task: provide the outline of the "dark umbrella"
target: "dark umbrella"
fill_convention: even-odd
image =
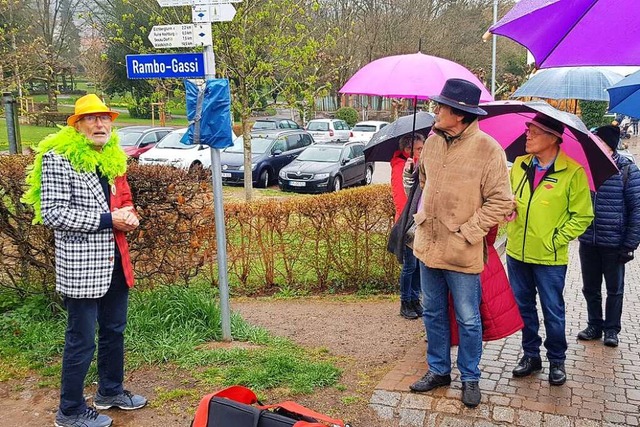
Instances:
[[[596,189],[599,185],[618,171],[616,165],[605,151],[601,142],[589,131],[581,120],[573,114],[558,110],[543,101],[530,102],[510,101],[500,101],[491,103],[481,104],[480,107],[487,112],[487,116],[479,116],[479,123],[480,129],[495,138],[501,145],[505,151],[508,159],[512,161],[518,156],[526,154],[525,148],[527,123],[539,112],[564,124],[563,142],[560,147],[565,153],[583,166],[587,174],[592,189]]]
[[[389,162],[393,156],[393,154],[398,148],[399,141],[403,136],[412,134],[414,127],[414,119],[415,121],[415,132],[419,132],[426,136],[435,122],[433,115],[427,112],[418,112],[414,115],[402,116],[376,133],[366,145],[364,150],[366,161],[382,161]]]

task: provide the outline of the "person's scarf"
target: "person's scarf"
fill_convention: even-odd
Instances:
[[[127,156],[119,145],[117,133],[112,131],[110,138],[101,150],[95,150],[91,141],[73,127],[65,126],[59,131],[44,138],[34,149],[36,153],[33,165],[29,167],[26,179],[27,189],[21,200],[24,203],[32,206],[34,210],[33,224],[42,223],[41,206],[41,191],[43,154],[52,151],[66,158],[71,164],[74,170],[79,173],[95,173],[97,169],[100,174],[108,179],[109,184],[114,184],[115,178],[125,174],[127,163]]]

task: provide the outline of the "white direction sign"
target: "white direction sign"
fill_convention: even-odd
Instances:
[[[158,4],[162,7],[177,7],[182,6],[205,5],[226,4],[235,3],[239,3],[243,0],[157,0]]]
[[[194,0],[157,0],[158,4],[162,7],[172,7],[185,6],[189,6],[194,4]]]
[[[205,46],[212,46],[212,40],[211,26],[208,24],[180,24],[178,25],[161,25],[153,27],[148,37],[154,48],[166,48],[189,47],[204,45]]]
[[[214,5],[194,5],[192,8],[192,21],[196,23],[227,22],[232,21],[236,13],[235,7],[231,4],[218,4]]]

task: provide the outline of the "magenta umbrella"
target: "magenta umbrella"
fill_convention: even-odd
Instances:
[[[386,57],[375,60],[363,67],[353,75],[339,91],[341,93],[401,98],[426,99],[431,96],[440,94],[446,80],[453,78],[460,78],[470,81],[481,89],[481,102],[493,101],[491,94],[474,74],[462,65],[452,61],[418,52],[414,54],[399,55]]]
[[[490,33],[507,37],[526,47],[534,56],[537,68],[546,68],[568,66],[593,66],[640,65],[640,4],[638,0],[521,0],[500,20],[489,29]]]
[[[479,105],[489,114],[479,117],[479,128],[495,138],[505,150],[508,160],[512,161],[518,156],[525,154],[526,128],[526,122],[530,121],[536,114],[540,113],[559,121],[565,125],[561,149],[585,168],[591,189],[595,190],[607,179],[618,172],[616,164],[606,152],[603,143],[590,132],[579,118],[573,114],[558,110],[543,101],[530,102],[510,101],[497,101]]]

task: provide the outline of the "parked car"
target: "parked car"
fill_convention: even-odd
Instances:
[[[335,141],[347,142],[351,136],[351,131],[348,125],[345,121],[338,119],[314,119],[307,122],[306,130],[312,135],[315,142],[319,143],[323,143]]]
[[[360,184],[367,185],[371,183],[374,170],[374,162],[365,162],[364,149],[364,143],[348,143],[346,144],[319,144],[313,145],[304,150],[294,161],[280,171],[278,180],[280,188],[284,191],[307,192],[323,192],[338,191],[345,187]]]
[[[173,131],[166,136],[154,147],[139,156],[139,163],[142,165],[166,165],[189,170],[197,168],[210,168],[211,162],[211,153],[209,147],[201,144],[197,145],[187,145],[180,142],[181,138],[188,129],[184,128]]]
[[[264,188],[276,181],[279,171],[293,160],[307,147],[311,145],[314,141],[310,134],[302,129],[296,130],[292,129],[251,134],[252,179],[256,186]],[[234,141],[234,145],[221,151],[222,182],[230,184],[240,184],[244,182],[244,154],[243,139],[240,135]]]
[[[365,144],[373,137],[373,135],[381,129],[389,124],[389,122],[381,121],[363,121],[355,124],[355,126],[351,129],[352,135],[349,139],[350,142],[361,142]]]
[[[120,145],[128,156],[137,159],[142,154],[154,147],[161,139],[175,129],[168,127],[136,126],[127,126],[117,130]]]
[[[294,121],[288,119],[278,118],[266,118],[264,119],[258,119],[253,123],[251,131],[253,132],[256,131],[274,130],[281,129],[299,129],[303,128]]]

